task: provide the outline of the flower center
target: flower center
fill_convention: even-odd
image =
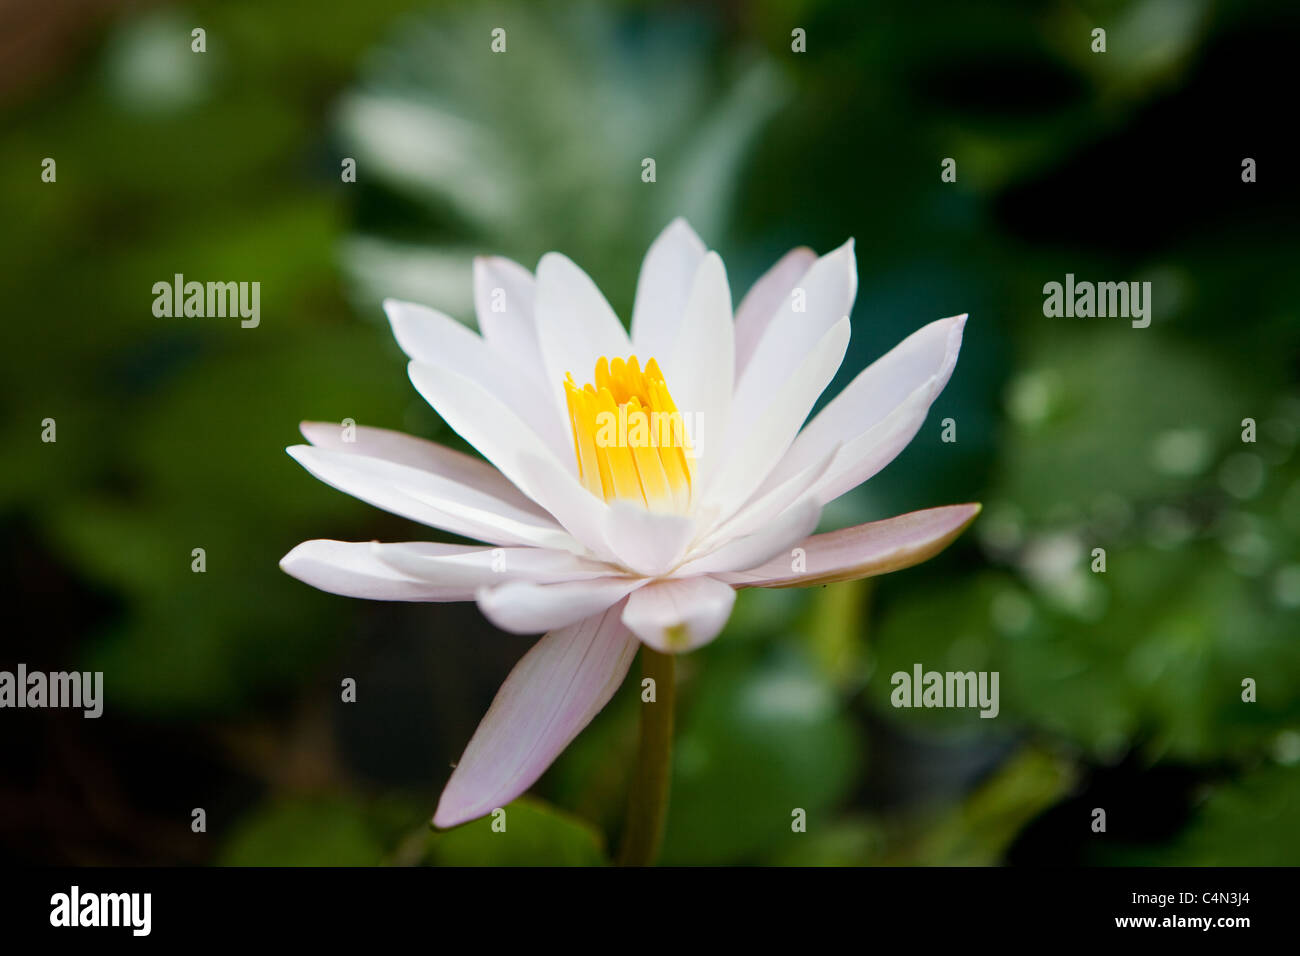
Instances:
[[[595,366],[594,383],[579,388],[569,372],[564,383],[580,478],[587,489],[604,500],[620,499],[638,502],[653,510],[686,511],[690,508],[694,458],[682,414],[677,410],[655,358],[648,359],[643,371],[635,355],[626,359],[600,357]]]

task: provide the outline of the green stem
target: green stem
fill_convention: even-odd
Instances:
[[[632,781],[619,864],[626,866],[649,866],[654,864],[662,842],[669,794],[674,712],[674,657],[643,646],[641,650],[643,678],[654,679],[655,701],[641,703],[640,733],[637,761]]]

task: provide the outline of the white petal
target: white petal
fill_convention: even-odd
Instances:
[[[698,456],[698,480],[705,481],[708,472],[717,470],[728,428],[733,388],[734,356],[734,327],[729,290],[724,266],[717,253],[708,253],[697,271],[680,331],[664,370],[667,385],[679,410],[685,418]]]
[[[506,679],[466,749],[441,796],[433,822],[436,827],[448,828],[484,815],[510,802],[528,789],[611,698],[624,679],[639,645],[619,619],[618,608],[545,635],[520,661]]]
[[[757,493],[735,514],[720,521],[701,543],[701,550],[712,550],[720,540],[746,536],[765,526],[811,490],[828,470],[838,451],[837,445],[819,461],[815,461],[791,477]]]
[[[520,491],[495,468],[486,462],[434,442],[395,431],[364,426],[345,427],[334,423],[304,422],[299,426],[303,435],[313,446],[384,460],[430,472],[450,481],[501,499],[513,508],[536,516],[547,524],[554,523],[548,513]]]
[[[850,580],[887,573],[917,564],[939,553],[970,524],[981,510],[979,504],[961,504],[920,511],[811,537],[797,545],[802,551],[802,566],[797,568],[791,558],[783,555],[750,570],[718,575],[721,579],[737,587],[803,587]]]
[[[568,258],[557,253],[547,253],[538,264],[535,309],[537,326],[546,379],[560,422],[568,423],[567,405],[563,384],[567,373],[571,373],[576,383],[581,386],[591,381],[599,357],[625,357],[632,353],[626,332],[606,300],[589,277]]]
[[[608,576],[610,569],[568,553],[537,548],[485,548],[481,546],[422,542],[387,543],[317,540],[301,543],[282,559],[280,566],[288,574],[322,590],[351,597],[385,600],[442,602],[474,600],[480,587],[518,580],[545,583],[591,579]]]
[[[821,506],[814,498],[808,497],[794,504],[760,530],[752,534],[732,539],[709,553],[686,562],[675,572],[676,576],[688,577],[692,575],[742,570],[754,567],[786,553],[815,529],[821,514]]]
[[[497,544],[524,544],[568,550],[576,547],[573,537],[546,515],[538,515],[535,505],[525,509],[490,493],[417,468],[375,458],[301,444],[286,450],[317,478],[376,507],[445,531]]]
[[[688,651],[711,641],[725,627],[735,600],[734,589],[714,578],[700,577],[657,581],[635,592],[629,597],[623,612],[623,622],[642,642],[661,652],[674,653]]]
[[[762,415],[766,397],[790,378],[833,325],[851,312],[857,286],[853,241],[850,240],[836,250],[818,259],[798,282],[797,289],[802,290],[805,311],[795,311],[795,296],[785,299],[762,335],[736,385],[732,426],[737,433],[746,434]]]
[[[498,355],[514,357],[516,366],[541,380],[542,375],[540,346],[537,334],[534,311],[535,283],[532,275],[522,266],[505,257],[475,257],[473,265],[475,308],[481,335]]]
[[[547,403],[547,392],[540,387],[541,378],[522,374],[514,364],[504,361],[486,341],[451,317],[426,307],[389,299],[383,303],[400,347],[419,364],[448,370],[475,382],[507,407],[546,443],[555,455],[572,454],[572,439]]]
[[[752,497],[785,454],[821,393],[835,376],[847,348],[851,326],[848,318],[844,317],[826,332],[792,376],[775,392],[770,391],[763,398],[763,414],[747,434],[730,433],[724,465],[704,492],[706,505],[720,508],[720,517]]]
[[[538,548],[488,548],[417,542],[386,544],[376,542],[370,545],[380,560],[407,576],[445,586],[466,589],[465,600],[476,598],[477,588],[499,586],[511,581],[520,580],[542,584],[590,580],[610,576],[611,566],[588,560],[572,553]]]
[[[480,610],[497,627],[513,633],[535,633],[567,626],[610,607],[644,584],[644,579],[624,577],[606,577],[594,580],[548,584],[535,584],[523,581],[514,581],[492,588],[480,588],[476,596]]]
[[[280,566],[286,573],[320,590],[344,596],[377,600],[442,602],[467,600],[473,598],[473,589],[455,585],[446,585],[408,575],[380,559],[373,549],[373,542],[348,542],[328,540],[311,540],[298,545],[281,559]]]
[[[789,309],[789,295],[818,257],[808,247],[797,247],[786,254],[754,283],[737,308],[735,319],[735,351],[737,379],[743,372],[771,321],[784,304]]]
[[[620,564],[639,575],[653,577],[666,573],[682,558],[695,532],[695,521],[691,516],[648,511],[639,505],[618,501],[610,502],[606,518],[606,538],[610,550]]]
[[[948,381],[957,361],[966,315],[933,322],[920,329],[862,372],[805,427],[768,481],[770,485],[801,469],[839,442],[843,446],[817,488],[823,504],[856,487],[888,464],[914,438],[932,404]]]
[[[575,476],[560,465],[545,444],[509,409],[477,384],[448,370],[413,363],[409,367],[410,377],[417,389],[452,428],[489,460],[526,495],[546,509],[576,539],[600,557],[606,557],[608,552],[604,542],[603,513],[605,505],[579,484]]]
[[[663,364],[676,341],[697,271],[707,252],[705,245],[683,218],[676,218],[666,227],[651,245],[644,259],[639,276],[631,325],[632,350],[644,362],[653,357]]]

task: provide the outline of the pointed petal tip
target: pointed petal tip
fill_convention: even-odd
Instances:
[[[638,645],[630,633],[620,624],[616,608],[550,633],[529,650],[506,678],[442,791],[431,823],[438,829],[447,829],[487,815],[525,793],[606,704],[623,682]]]
[[[982,511],[982,503],[973,502],[949,506],[959,519],[954,525],[948,541],[954,541],[966,532]]]
[[[340,423],[309,420],[299,422],[299,433],[313,446],[320,445],[323,434],[327,431],[336,431],[342,427]]]
[[[949,348],[954,350],[959,349],[964,337],[964,332],[968,317],[967,312],[952,318],[952,328],[949,337]]]
[[[676,234],[681,234],[689,240],[693,240],[703,247],[708,248],[685,216],[679,215],[671,220],[658,235],[656,241],[665,237]]]
[[[934,508],[925,510],[931,512],[946,512],[959,521],[953,526],[959,533],[967,527],[982,511],[982,503],[976,502],[966,502],[947,505],[941,505]]]
[[[938,507],[931,510],[947,512],[952,515],[953,521],[951,528],[947,533],[948,544],[954,541],[968,529],[982,511],[982,503],[974,502],[969,502]]]
[[[475,817],[465,816],[464,811],[458,811],[444,805],[445,801],[441,800],[431,821],[431,828],[438,832],[444,832],[468,822]]]
[[[298,580],[311,584],[301,575],[301,566],[305,560],[310,560],[311,545],[317,542],[305,541],[296,545],[279,560],[278,565],[281,571]]]
[[[857,279],[856,248],[856,241],[852,236],[822,258],[833,261],[846,260],[843,265],[849,271],[854,290],[856,290]],[[850,307],[853,301],[851,297]]]

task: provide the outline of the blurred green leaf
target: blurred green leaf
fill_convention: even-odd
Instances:
[[[877,862],[889,865],[985,866],[997,864],[1022,828],[1068,793],[1078,774],[1064,758],[1030,747],[1022,751],[1002,766],[957,806],[936,816],[926,814],[906,827],[906,834],[894,842]]]
[[[1154,753],[1195,760],[1266,746],[1277,724],[1300,720],[1300,659],[1292,629],[1262,592],[1262,583],[1229,570],[1216,543],[1206,540],[1169,552],[1138,546],[1110,550],[1106,574],[1091,574],[1085,558],[1066,575],[1066,594],[1081,593],[1083,599],[1063,605],[1008,573],[990,572],[898,598],[885,609],[876,632],[877,669],[868,690],[878,709],[892,720],[975,734],[1005,733],[1008,728],[1027,725],[1061,735],[1085,747],[1100,759],[1113,759],[1138,742]],[[997,720],[980,720],[974,710],[896,709],[890,703],[890,675],[919,663],[928,671],[999,671],[1001,707]],[[1252,676],[1261,688],[1257,703],[1242,702],[1242,679]]]
[[[690,16],[641,19],[633,31],[619,18],[592,4],[540,7],[517,5],[455,10],[410,23],[400,39],[375,60],[361,89],[345,98],[338,117],[343,138],[358,161],[358,184],[382,184],[390,222],[382,229],[364,230],[349,245],[345,261],[360,303],[394,296],[426,301],[459,316],[470,313],[470,257],[480,253],[505,254],[531,267],[546,250],[562,250],[587,270],[616,305],[629,305],[637,269],[650,239],[675,216],[684,215],[712,243],[720,243],[730,220],[731,194],[758,131],[782,104],[785,84],[766,60],[722,55],[707,21]],[[491,52],[492,29],[506,28],[507,52]],[[655,160],[655,181],[642,181],[643,159]]]
[[[867,631],[868,607],[874,583],[870,578],[815,589],[812,593],[807,624],[808,646],[819,668],[841,690],[851,688],[867,678],[869,641]]]
[[[341,797],[324,797],[313,799],[304,798],[282,801],[258,809],[238,824],[225,841],[218,863],[229,866],[369,866],[382,864],[392,835],[374,822],[360,803]]]
[[[686,689],[674,755],[674,775],[662,861],[667,864],[708,864],[744,862],[802,836],[791,829],[796,809],[805,811],[810,831],[822,825],[855,783],[863,763],[863,743],[858,728],[846,713],[833,685],[800,652],[782,650],[757,657],[749,653],[709,654]]]
[[[490,815],[448,831],[435,833],[429,837],[428,860],[436,865],[459,866],[579,866],[602,865],[605,861],[602,837],[587,823],[533,798],[523,797],[504,807],[504,830],[494,831],[494,823],[501,817]]]

